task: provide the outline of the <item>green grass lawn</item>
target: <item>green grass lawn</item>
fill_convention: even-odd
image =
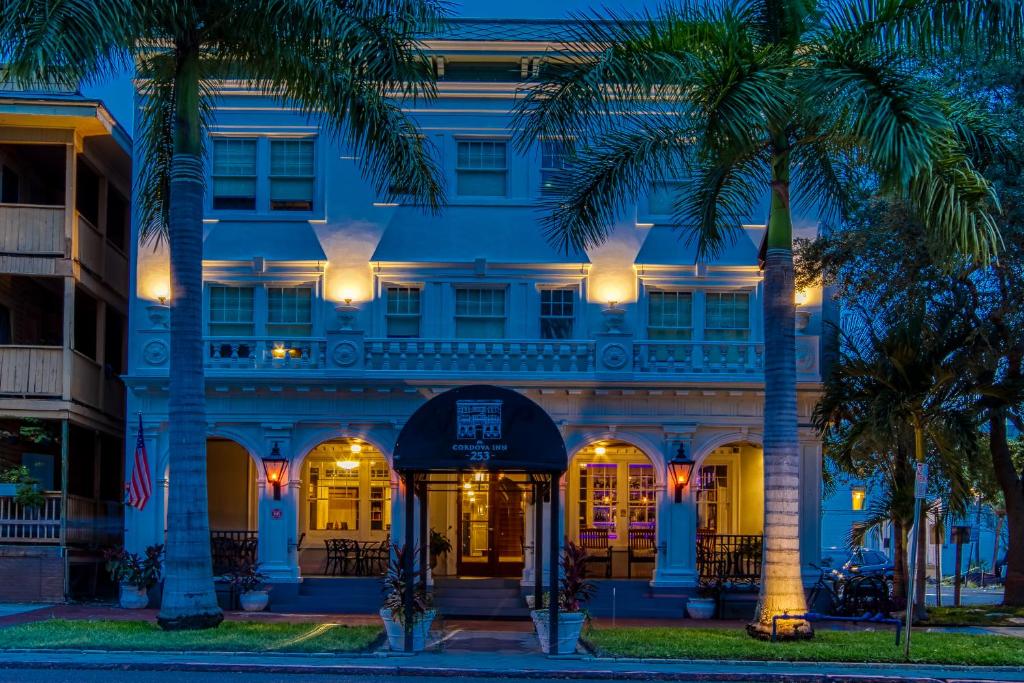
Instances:
[[[813,640],[774,643],[752,639],[741,629],[639,627],[635,628],[601,628],[592,630],[584,635],[600,656],[656,658],[860,662],[902,662],[902,648],[896,648],[893,630],[863,632],[818,630]],[[1024,665],[1024,639],[1003,636],[936,633],[924,633],[914,630],[911,662],[959,665]]]
[[[1024,626],[1024,607],[1005,607],[997,605],[984,605],[980,606],[950,607],[928,607],[928,619],[922,625],[933,626]]]
[[[382,628],[375,626],[347,626],[332,624],[225,622],[212,630],[164,632],[153,622],[131,621],[94,621],[53,619],[44,621],[0,629],[0,649],[94,649],[117,650],[291,652],[358,652],[368,650],[382,634]]]

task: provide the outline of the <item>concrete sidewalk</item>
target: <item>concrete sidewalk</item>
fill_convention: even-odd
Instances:
[[[928,665],[894,665],[703,661],[631,660],[596,659],[585,656],[547,657],[539,654],[458,652],[453,651],[438,653],[341,656],[332,654],[208,653],[166,653],[87,651],[6,651],[0,654],[0,668],[107,669],[146,671],[188,671],[249,673],[390,676],[445,676],[465,678],[551,678],[613,680],[735,681],[822,683],[902,681],[913,682],[1024,681],[1024,667],[948,667]]]

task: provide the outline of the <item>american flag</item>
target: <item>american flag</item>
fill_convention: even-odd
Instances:
[[[151,485],[148,461],[144,438],[141,413],[140,412],[138,431],[133,468],[129,482],[126,486],[127,490],[127,504],[132,506],[139,510],[144,509],[151,495]]]

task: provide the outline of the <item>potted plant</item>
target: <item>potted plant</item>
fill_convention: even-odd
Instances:
[[[239,601],[243,610],[249,612],[263,611],[269,603],[269,588],[266,584],[267,576],[259,571],[259,563],[251,563],[244,560],[239,567],[227,575],[230,583],[239,594]]]
[[[147,546],[143,557],[129,552],[122,547],[115,548],[105,551],[106,567],[112,579],[120,585],[119,604],[124,609],[139,609],[147,607],[149,602],[148,591],[160,580],[162,568],[163,545]]]
[[[701,582],[697,588],[697,596],[688,598],[686,602],[686,611],[688,616],[693,619],[711,619],[715,613],[719,591],[719,586],[717,581],[711,580],[712,581]]]
[[[6,470],[0,474],[0,496],[6,496],[13,497],[16,503],[24,507],[38,508],[44,504],[45,500],[42,494],[37,489],[38,480],[32,477],[27,467],[23,466],[17,466]]]
[[[384,598],[380,614],[384,624],[390,648],[395,651],[403,651],[405,647],[405,631],[406,619],[404,599],[406,587],[410,581],[416,582],[417,570],[415,566],[416,550],[408,550],[403,546],[395,546],[392,551],[383,584]],[[413,652],[421,651],[425,648],[430,627],[437,614],[432,604],[432,596],[421,586],[415,585],[413,590],[412,617]],[[413,552],[413,568],[411,576],[407,574],[405,560],[407,552]]]
[[[446,535],[431,528],[430,531],[429,548],[430,562],[430,569],[433,571],[436,567],[441,556],[446,556],[453,548],[450,539]]]
[[[572,541],[567,541],[560,557],[560,571],[559,588],[557,594],[559,612],[558,625],[557,654],[574,654],[581,633],[588,616],[584,608],[596,591],[596,586],[585,578],[586,550]],[[534,609],[531,614],[540,643],[542,652],[550,654],[550,615],[548,609]],[[549,602],[551,596],[545,595],[545,602]]]

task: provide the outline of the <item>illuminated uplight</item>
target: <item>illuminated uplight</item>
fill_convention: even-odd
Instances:
[[[362,453],[362,444],[355,442],[350,444],[350,451],[353,453]]]
[[[864,487],[860,486],[855,486],[851,488],[851,506],[853,511],[863,511],[866,495],[866,491]]]
[[[605,447],[601,445],[597,445],[599,446],[595,447],[594,451],[596,455],[601,456],[605,455],[607,451]]]
[[[358,468],[360,464],[360,461],[356,460],[347,459],[343,460],[336,461],[336,465],[341,469],[348,471],[354,470]]]
[[[802,290],[796,290],[794,296],[794,301],[797,306],[801,306],[807,303],[809,297],[808,296],[808,291],[800,289]]]

